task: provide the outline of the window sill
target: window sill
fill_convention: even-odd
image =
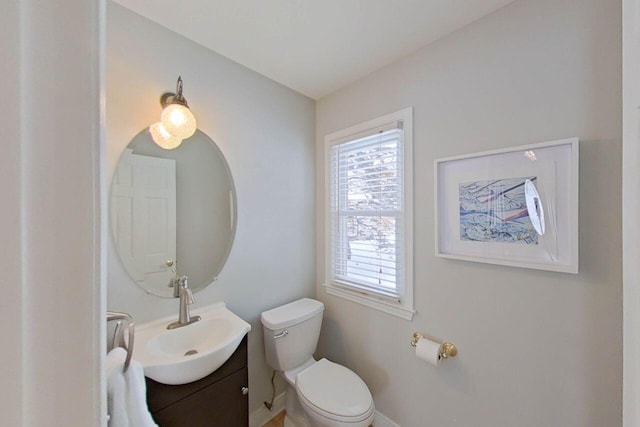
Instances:
[[[411,321],[415,311],[411,308],[402,305],[402,304],[377,297],[373,295],[348,289],[343,287],[336,286],[332,284],[323,284],[327,293],[377,310],[403,319]]]

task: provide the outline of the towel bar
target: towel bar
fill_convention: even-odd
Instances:
[[[121,347],[125,349],[127,353],[123,371],[126,372],[132,359],[134,341],[135,331],[135,325],[132,317],[129,313],[107,311],[107,322],[112,321],[117,321],[113,336],[112,347]],[[127,329],[128,341],[124,338],[123,322],[127,323]]]

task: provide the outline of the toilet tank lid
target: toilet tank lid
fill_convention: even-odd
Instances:
[[[324,307],[323,303],[319,301],[307,298],[303,298],[276,308],[266,311],[261,314],[261,321],[264,326],[272,331],[289,327],[315,316],[323,311]]]

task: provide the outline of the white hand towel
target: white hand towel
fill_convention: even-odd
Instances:
[[[107,382],[107,409],[110,416],[108,424],[108,427],[130,427],[128,419],[127,408],[127,388],[124,373],[123,373],[126,356],[126,351],[121,348],[115,348],[108,353],[105,361],[105,365]]]
[[[132,359],[125,376],[127,386],[128,396],[127,402],[128,404],[127,411],[131,427],[158,427],[149,412],[146,397],[146,386],[142,367],[140,363]]]

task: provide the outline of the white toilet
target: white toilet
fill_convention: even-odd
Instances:
[[[375,408],[371,394],[365,383],[357,374],[345,367],[325,359],[316,362],[313,357],[317,344],[321,327],[324,305],[320,302],[312,299],[304,298],[262,313],[261,320],[263,327],[267,364],[280,373],[287,382],[285,427],[366,427],[370,425],[374,417]]]

